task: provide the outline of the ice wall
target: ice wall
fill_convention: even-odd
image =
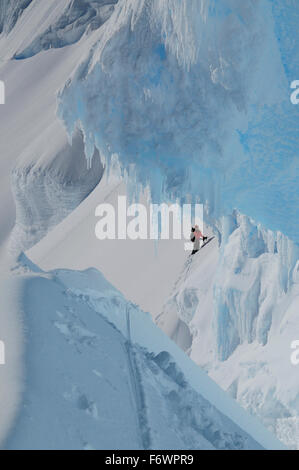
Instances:
[[[236,213],[228,220],[223,220],[223,231],[227,239],[220,248],[220,254],[214,286],[215,318],[217,345],[217,353],[220,360],[226,360],[240,344],[257,342],[263,346],[267,344],[271,331],[272,323],[278,323],[285,313],[282,308],[278,318],[276,308],[278,302],[282,297],[292,298],[292,289],[294,281],[294,272],[299,255],[299,248],[282,234],[265,230],[261,225],[255,223],[248,217]]]
[[[86,55],[77,71],[61,93],[60,113],[71,134],[78,124],[84,131],[87,157],[91,159],[94,146],[98,147],[109,162],[112,154],[118,154],[123,167],[129,171],[138,182],[151,187],[153,199],[160,200],[169,196],[183,199],[190,194],[206,203],[207,215],[210,222],[230,213],[236,208],[273,230],[279,230],[297,242],[299,238],[297,219],[298,195],[298,164],[296,134],[298,130],[298,108],[290,103],[289,80],[285,70],[285,55],[286,41],[280,41],[278,27],[291,34],[295,41],[298,33],[288,21],[299,9],[295,2],[290,3],[288,16],[281,14],[277,5],[272,10],[272,1],[258,1],[253,2],[188,0],[148,1],[122,0],[118,3],[113,14],[100,31],[92,51]]]

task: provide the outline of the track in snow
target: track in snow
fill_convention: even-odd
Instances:
[[[139,429],[142,449],[149,449],[151,441],[150,430],[147,422],[145,402],[144,391],[141,385],[141,379],[139,370],[136,362],[135,355],[132,349],[131,334],[131,322],[130,315],[131,305],[126,306],[127,341],[125,345],[128,361],[129,376],[131,385],[133,398],[135,403],[137,417],[137,421]]]

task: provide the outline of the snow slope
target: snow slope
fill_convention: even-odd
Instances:
[[[213,335],[212,323],[213,315],[213,291],[219,255],[218,250],[218,243],[215,237],[194,257],[188,257],[168,299],[155,319],[158,326],[184,350],[189,353],[193,351],[197,340],[197,336],[200,335],[201,353],[200,359],[197,360],[197,355],[193,354],[192,356],[195,361],[206,365],[206,360],[203,359],[202,354],[206,358],[211,352],[215,353],[216,341]],[[195,316],[198,323],[193,329],[193,322]]]
[[[5,445],[6,449],[134,449],[142,448],[165,449],[241,449],[282,448],[281,444],[256,421],[252,419],[208,378],[199,368],[154,325],[150,317],[130,303],[93,268],[83,272],[65,270],[43,273],[22,255],[17,268],[23,282],[23,306],[26,319],[26,384],[24,397],[17,422]]]
[[[56,50],[52,49],[25,60],[9,60],[17,53],[23,50],[35,36],[42,35],[52,23],[58,21],[68,3],[59,0],[50,2],[32,2],[31,8],[21,14],[14,28],[0,36],[0,50],[1,56],[0,75],[6,86],[6,105],[0,107],[1,128],[0,151],[1,182],[0,189],[1,198],[0,215],[1,299],[0,338],[5,340],[9,368],[0,368],[0,402],[5,404],[1,409],[0,440],[4,438],[12,424],[19,405],[23,383],[23,326],[19,316],[22,309],[21,297],[22,287],[7,279],[15,257],[20,251],[33,245],[76,207],[93,189],[102,178],[102,166],[97,154],[90,169],[87,165],[79,132],[71,144],[64,129],[56,115],[56,93],[65,82],[82,54],[81,47],[89,48],[86,42]],[[65,235],[71,229],[65,227],[64,247],[56,247],[56,257],[53,249],[49,254],[46,248],[42,255],[55,266],[85,269],[90,266],[105,267],[117,285],[133,300],[141,304],[147,310],[159,311],[180,267],[180,261],[170,254],[176,252],[177,247],[166,247],[163,270],[152,245],[147,257],[142,259],[142,253],[148,253],[145,246],[139,246],[135,260],[136,272],[143,272],[143,276],[130,277],[125,274],[125,269],[136,251],[133,245],[129,251],[124,245],[118,250],[119,264],[111,263],[117,243],[101,249],[94,235],[95,218],[94,213],[96,205],[103,201],[101,192],[98,198],[95,194],[91,206],[88,202],[82,220],[80,210],[75,217],[75,222],[78,226],[76,242]],[[169,269],[168,258],[174,258],[174,264],[163,290],[157,289]],[[151,269],[146,264],[147,260],[153,260]],[[157,281],[153,286],[150,281],[152,276]],[[88,214],[88,224],[82,222]],[[6,10],[5,25],[9,24]],[[54,249],[56,241],[49,242]],[[82,250],[82,242],[85,238],[86,242]],[[104,263],[99,261],[104,254]],[[108,187],[108,194],[113,189]],[[126,194],[125,186],[122,193]]]
[[[108,180],[104,177],[99,185],[87,199],[71,214],[37,244],[26,252],[31,259],[45,270],[51,270],[57,268],[64,268],[82,270],[91,267],[98,268],[112,284],[122,292],[127,298],[140,306],[145,311],[149,311],[154,318],[160,311],[166,299],[170,294],[176,278],[187,255],[184,249],[184,240],[162,240],[158,242],[154,240],[107,240],[99,241],[95,235],[95,227],[98,220],[95,216],[96,207],[102,202],[109,203],[116,207],[118,195],[127,195],[126,184],[118,174],[114,173]],[[139,200],[148,207],[148,201],[145,195]]]
[[[88,29],[93,30],[101,27],[110,17],[114,10],[114,6],[118,0],[76,0],[72,1],[68,0],[68,2],[59,2],[65,5],[65,9],[56,21],[51,21],[50,25],[41,34],[37,35],[27,47],[15,54],[15,59],[24,59],[32,56],[38,53],[42,50],[47,50],[51,48],[60,48],[75,43],[80,40],[82,36]]]
[[[82,140],[78,134],[75,141],[76,152],[72,149],[64,129],[56,115],[56,93],[78,60],[78,50],[62,49],[58,51],[49,51],[26,61],[6,61],[0,64],[0,74],[6,85],[6,105],[0,107],[1,133],[0,149],[1,153],[1,199],[3,203],[0,209],[2,223],[0,235],[3,242],[13,227],[15,220],[15,207],[12,190],[17,200],[17,230],[20,228],[18,238],[11,242],[22,248],[39,240],[46,229],[52,227],[55,218],[58,222],[83,199],[96,185],[101,180],[102,170],[100,162],[95,160],[93,167],[88,170],[85,161]],[[28,210],[29,198],[33,196],[36,190],[36,202],[31,201],[36,207]],[[55,201],[59,193],[60,205]],[[11,175],[13,171],[13,181],[11,186]],[[76,159],[76,165],[72,164]]]
[[[27,47],[35,38],[40,36],[45,31],[61,16],[70,3],[70,0],[51,0],[51,2],[42,2],[38,0],[16,0],[12,2],[9,0],[3,0],[0,11],[1,23],[1,33],[0,41],[1,59],[9,60],[20,51]]]
[[[100,243],[95,237],[94,228],[96,223],[95,208],[111,193],[106,202],[116,203],[118,194],[127,195],[126,183],[121,184],[119,176],[114,177],[94,193],[93,191],[102,177],[102,165],[96,151],[91,168],[87,166],[80,131],[70,143],[66,133],[56,114],[57,102],[56,94],[66,81],[74,68],[94,42],[93,35],[97,31],[91,31],[89,35],[73,46],[47,50],[25,60],[5,60],[0,66],[0,75],[6,84],[6,107],[0,107],[1,129],[0,149],[1,181],[0,191],[2,203],[0,209],[1,222],[0,231],[0,241],[4,243],[9,235],[10,250],[17,254],[33,246],[78,206],[91,193],[91,198],[74,217],[70,217],[58,230],[51,238],[51,250],[46,239],[42,244],[37,246],[33,260],[47,270],[56,267],[75,269],[86,269],[91,266],[98,268],[130,299],[154,315],[160,312],[165,299],[169,294],[185,256],[182,241],[162,242],[157,246],[154,242],[109,241]],[[3,57],[11,57],[29,45],[29,38],[39,37],[54,23],[58,22],[68,4],[41,2],[34,1],[28,11],[24,11],[19,20],[8,36],[0,35],[0,52]],[[128,265],[132,265],[131,277],[127,275]],[[148,205],[147,198],[142,201]],[[111,262],[116,257],[118,262]]]
[[[7,2],[1,4],[0,15],[5,26],[0,37],[0,75],[6,86],[6,106],[0,107],[1,131],[0,151],[1,155],[1,198],[3,203],[0,209],[1,220],[0,241],[5,241],[17,219],[11,243],[13,251],[28,248],[38,241],[48,230],[59,222],[79,204],[95,187],[102,177],[103,170],[97,151],[91,168],[86,165],[82,134],[78,131],[72,144],[56,114],[57,102],[57,93],[77,65],[84,50],[89,49],[88,40],[73,47],[62,47],[78,41],[86,29],[93,23],[92,29],[100,27],[108,18],[110,9],[115,2],[55,0],[48,2],[37,0],[27,1],[21,0],[16,2]],[[34,51],[40,53],[26,60],[11,60],[29,48],[32,42],[40,48]],[[49,31],[61,38],[78,31],[73,37],[60,44],[49,38]],[[15,214],[14,199],[16,200],[17,214]],[[12,186],[10,179],[12,171]]]
[[[11,251],[16,254],[31,247],[30,258],[45,270],[58,268],[85,269],[95,265],[130,300],[157,317],[186,257],[181,243],[98,243],[94,236],[95,206],[106,198],[114,203],[119,192],[142,198],[142,187],[149,187],[154,201],[191,199],[205,201],[205,218],[217,238],[184,274],[158,320],[161,327],[226,389],[292,448],[298,445],[294,430],[297,425],[298,385],[288,361],[289,342],[296,329],[298,238],[298,179],[297,134],[298,108],[289,103],[289,86],[299,61],[296,47],[290,46],[288,37],[297,38],[298,2],[266,1],[251,2],[194,0],[122,0],[118,2],[53,0],[3,2],[0,9],[0,77],[6,84],[8,105],[0,108],[1,127],[0,244],[6,252],[8,237]],[[9,293],[12,288],[17,301],[21,290],[3,285],[8,299],[1,305],[1,320],[8,334],[14,360],[11,376],[4,379],[1,392],[10,405],[2,413],[2,436],[6,433],[15,414],[22,387],[20,377],[22,350],[19,315],[22,306],[16,305]],[[32,350],[28,347],[28,370],[37,389],[25,389],[28,412],[22,408],[20,433],[40,411],[37,394],[45,399],[46,392],[39,389],[46,378],[40,364],[33,361],[39,338],[34,334]],[[53,274],[37,274],[37,286],[25,283],[24,306],[34,304],[35,320],[42,299],[38,291],[46,280],[56,308],[62,310]],[[61,397],[63,393],[89,417],[96,420],[98,406],[75,386],[75,391],[60,390],[56,406],[62,411]],[[62,436],[66,446],[91,447],[90,437],[97,428],[84,424],[84,438]],[[103,164],[109,171],[116,154],[129,183],[124,179],[103,181]],[[10,447],[31,446],[30,435],[11,434]],[[173,400],[177,413],[186,415],[190,405]],[[179,362],[182,371],[192,370],[186,381],[197,388],[191,377],[197,369]],[[9,265],[1,251],[1,269],[5,278]],[[199,430],[183,429],[193,443]],[[75,359],[61,346],[61,354],[66,354],[66,368]],[[230,406],[222,412],[239,423],[238,413],[232,416]],[[57,92],[59,96],[59,112],[70,137],[57,117]],[[62,385],[89,380],[85,374]],[[70,404],[69,415],[77,421],[78,411]],[[136,428],[131,426],[130,437],[137,447]],[[185,445],[184,437],[172,437],[177,446]],[[68,328],[60,322],[63,336],[69,339]],[[210,437],[200,445],[217,445]],[[68,323],[73,321],[71,314],[63,311]],[[43,445],[41,437],[35,434],[36,445]],[[54,323],[54,313],[43,307]],[[32,330],[45,326],[32,322]],[[167,417],[168,429],[172,429],[172,419]],[[85,312],[86,306],[83,301],[78,309]],[[53,342],[58,341],[55,330],[53,326]],[[256,438],[256,427],[248,430]],[[147,345],[145,336],[138,346]],[[116,363],[113,367],[117,377],[119,370]],[[67,307],[74,309],[71,298]],[[74,335],[80,336],[76,325]]]
[[[1,5],[0,16],[0,32],[9,33],[13,28],[24,11],[30,4],[32,0],[18,0],[11,2],[8,0],[3,0]]]

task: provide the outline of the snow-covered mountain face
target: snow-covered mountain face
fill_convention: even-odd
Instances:
[[[201,1],[197,0],[139,1],[128,0],[119,3],[118,8],[96,38],[94,46],[60,95],[60,113],[71,135],[78,126],[84,131],[87,157],[91,159],[95,146],[108,163],[112,154],[117,154],[124,168],[129,169],[133,182],[150,186],[155,202],[167,198],[185,200],[190,197],[206,202],[206,219],[218,237],[220,248],[216,259],[217,265],[210,277],[212,291],[199,275],[194,283],[188,277],[182,289],[175,292],[170,302],[176,325],[167,305],[162,315],[164,324],[170,322],[165,328],[187,350],[191,348],[193,358],[209,370],[217,361],[229,361],[246,344],[243,363],[251,364],[249,357],[256,348],[263,355],[263,347],[272,351],[261,366],[248,367],[238,389],[239,371],[230,383],[224,379],[225,373],[218,372],[219,383],[234,390],[234,394],[244,405],[258,413],[267,424],[279,434],[287,420],[297,416],[298,384],[290,373],[283,387],[285,370],[292,368],[289,359],[293,328],[282,326],[294,312],[293,307],[298,301],[296,284],[299,254],[298,195],[298,145],[296,138],[299,120],[298,108],[290,103],[290,84],[296,77],[299,61],[298,48],[290,46],[290,37],[295,43],[298,33],[294,18],[299,18],[298,2],[277,2]],[[279,331],[281,335],[282,364],[273,353]],[[209,343],[202,338],[205,330],[211,340],[213,359],[203,360]],[[203,317],[196,328],[191,323],[196,312]],[[297,436],[289,445],[297,446]],[[292,392],[284,394],[292,385]],[[258,393],[262,400],[255,400]]]
[[[5,202],[0,210],[4,222],[0,232],[0,243],[4,240],[11,230],[14,223],[14,200],[16,204],[16,222],[10,241],[11,250],[16,251],[27,249],[37,242],[54,226],[64,218],[90,194],[102,178],[103,169],[97,150],[92,165],[88,166],[85,157],[82,132],[78,131],[70,143],[64,128],[56,115],[56,93],[66,81],[80,58],[80,48],[64,48],[62,43],[48,44],[51,49],[47,55],[43,50],[48,46],[42,38],[50,31],[58,37],[64,37],[64,32],[54,25],[63,23],[63,18],[68,18],[65,27],[67,31],[74,31],[82,25],[81,36],[97,16],[94,12],[86,16],[82,11],[89,10],[94,2],[71,2],[67,0],[55,0],[51,2],[33,1],[25,10],[16,1],[7,4],[5,9],[1,10],[6,27],[0,36],[1,78],[6,83],[6,101],[10,104],[0,109],[2,136],[0,147],[2,162],[2,177],[1,198]],[[32,41],[41,52],[26,60],[10,60],[30,48]],[[18,20],[13,28],[8,28],[13,11],[18,16]],[[104,2],[95,2],[100,12],[110,5]],[[78,17],[83,21],[77,25]],[[74,42],[79,38],[74,36]]]
[[[25,9],[29,6],[32,0],[16,0],[13,2],[10,0],[2,0],[0,8],[0,33],[8,34],[13,28]]]
[[[79,40],[88,28],[95,29],[100,27],[111,15],[118,0],[60,0],[65,9],[52,25],[50,26],[23,51],[16,54],[16,57],[23,58],[33,55],[44,49],[48,49],[54,47],[62,47],[69,44],[72,44]],[[0,33],[9,34],[25,10],[30,6],[34,8],[36,4],[40,3],[40,0],[2,0],[0,8]],[[51,3],[55,6],[56,0]]]
[[[291,447],[297,447],[298,382],[289,362],[289,345],[298,328],[296,309],[298,302],[298,152],[295,137],[298,133],[298,108],[290,103],[290,82],[296,78],[299,62],[296,44],[299,11],[298,2],[259,0],[243,2],[236,0],[121,0],[117,1],[22,0],[1,2],[0,26],[1,79],[6,81],[8,102],[1,129],[6,139],[0,142],[1,165],[1,221],[0,243],[10,234],[10,246],[17,252],[31,247],[47,234],[51,258],[76,259],[76,269],[90,248],[78,228],[84,223],[80,211],[74,213],[74,235],[68,233],[67,244],[51,235],[54,227],[90,195],[103,176],[103,162],[109,170],[111,159],[117,157],[124,173],[130,174],[130,194],[138,195],[140,186],[149,187],[154,202],[179,199],[205,202],[205,220],[217,237],[184,272],[158,320],[161,327],[227,390]],[[78,323],[79,311],[87,312],[80,296],[78,312],[71,297],[65,308],[63,288],[47,278],[49,290],[43,291],[46,296],[57,295],[58,301],[53,303],[56,313],[45,311],[51,318],[51,333],[54,343],[59,342],[63,356],[67,349],[57,338],[60,333],[71,347],[98,341],[89,335],[93,328],[100,331],[104,324],[91,321],[86,333]],[[82,390],[81,384],[90,379],[84,365],[94,356],[87,353],[82,363],[82,375],[64,382],[53,408],[62,410],[67,400],[75,423],[81,414],[94,421],[76,447],[98,446],[88,436],[97,431],[98,402]],[[10,447],[31,446],[31,442],[25,442],[23,431],[44,406],[33,399],[41,390],[29,390],[26,398],[33,406],[21,416],[21,434],[15,435]],[[167,396],[177,414],[186,413],[190,403],[177,403],[178,383],[172,383],[174,394],[164,382],[157,396]],[[43,276],[30,289],[25,310],[38,316],[39,289],[44,283]],[[158,360],[143,353],[137,359],[149,368],[148,388],[152,388]],[[117,270],[128,276],[125,259],[120,250],[117,254]],[[94,208],[93,204],[83,215],[90,225],[87,232],[93,232]],[[36,381],[41,384],[45,381],[43,367],[35,363]],[[14,230],[14,204],[8,183],[10,174],[17,212]],[[140,255],[141,266],[146,266],[148,253],[145,248]],[[74,364],[73,350],[62,367]],[[210,435],[208,442],[201,440],[202,445],[217,447]],[[37,342],[30,351],[32,362],[36,356]],[[185,446],[183,434],[174,445]],[[198,431],[190,434],[190,442],[198,439]],[[72,283],[82,279],[78,273],[73,273]],[[32,327],[44,329],[44,325],[32,321]],[[229,447],[234,439],[230,435],[224,446]],[[200,410],[199,421],[208,418]],[[67,139],[61,120],[72,139]],[[53,370],[52,383],[59,380]],[[55,359],[50,345],[47,354]],[[153,296],[147,284],[145,291]],[[119,372],[116,358],[115,375]],[[168,430],[173,423],[169,417]]]
[[[191,265],[187,263],[171,295],[157,319],[158,325],[184,349],[195,362],[207,371],[212,378],[249,411],[257,416],[288,446],[298,450],[299,436],[298,400],[299,380],[298,374],[291,360],[291,344],[297,338],[299,293],[298,274],[298,260],[294,267],[295,251],[293,244],[283,235],[267,231],[254,224],[249,218],[236,213],[231,222],[235,226],[227,240],[219,249],[215,240],[202,249],[195,257]]]
[[[100,181],[104,171],[98,152],[96,150],[91,167],[87,167],[84,154],[83,134],[79,131],[74,137],[71,144],[67,142],[58,150],[53,159],[41,163],[42,158],[31,167],[27,160],[23,166],[20,161],[12,173],[12,184],[16,205],[16,223],[11,235],[11,249],[16,252],[30,248],[36,243],[71,212],[90,194]],[[31,145],[27,151],[32,162],[32,153],[36,155]]]
[[[297,243],[299,239],[297,219],[298,193],[297,188],[298,172],[296,143],[292,137],[297,133],[298,108],[290,103],[289,85],[298,59],[295,48],[289,48],[287,36],[296,37],[294,18],[298,13],[296,2],[290,2],[285,10],[283,2],[250,2],[197,0],[137,1],[133,0],[111,1],[66,1],[63,9],[55,20],[23,48],[19,47],[13,55],[20,58],[29,57],[44,49],[59,48],[77,41],[86,33],[86,41],[90,47],[83,48],[81,62],[60,95],[60,114],[71,135],[78,125],[83,129],[86,157],[92,160],[95,146],[108,164],[111,157],[117,155],[124,168],[132,173],[135,182],[150,186],[154,201],[176,197],[184,200],[189,197],[206,202],[206,218],[221,238],[223,230],[221,216],[231,217],[232,211],[237,209],[270,230],[279,230]],[[24,9],[20,1],[13,9],[19,17]],[[10,17],[12,8],[7,7],[2,15]],[[271,84],[264,78],[271,77]]]

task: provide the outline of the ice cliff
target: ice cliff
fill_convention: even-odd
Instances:
[[[124,0],[118,4],[113,14],[94,37],[94,47],[88,53],[60,95],[60,113],[70,133],[79,125],[84,132],[87,157],[91,159],[95,145],[107,160],[116,153],[124,166],[134,173],[137,182],[150,185],[154,200],[160,200],[168,196],[184,199],[190,194],[206,203],[208,219],[217,219],[237,209],[272,230],[279,230],[298,243],[299,237],[297,220],[298,194],[298,165],[296,139],[298,116],[298,108],[290,103],[290,75],[285,68],[286,32],[297,38],[297,31],[271,2],[252,2],[191,0],[145,1]],[[298,7],[294,1],[290,3],[296,15]],[[278,28],[283,29],[283,34],[278,34]]]
[[[267,231],[247,217],[235,213],[233,217],[225,221],[223,231],[226,235],[219,248],[215,239],[200,251],[192,261],[188,261],[171,295],[157,319],[158,325],[186,351],[194,361],[206,370],[212,378],[249,411],[257,416],[290,448],[297,449],[299,441],[298,398],[299,381],[295,366],[291,362],[291,343],[297,338],[298,324],[298,248],[286,237],[279,233]]]
[[[2,0],[0,10],[0,33],[8,34],[13,28],[22,14],[25,9],[29,6],[32,0],[16,0],[12,2],[11,0]]]

